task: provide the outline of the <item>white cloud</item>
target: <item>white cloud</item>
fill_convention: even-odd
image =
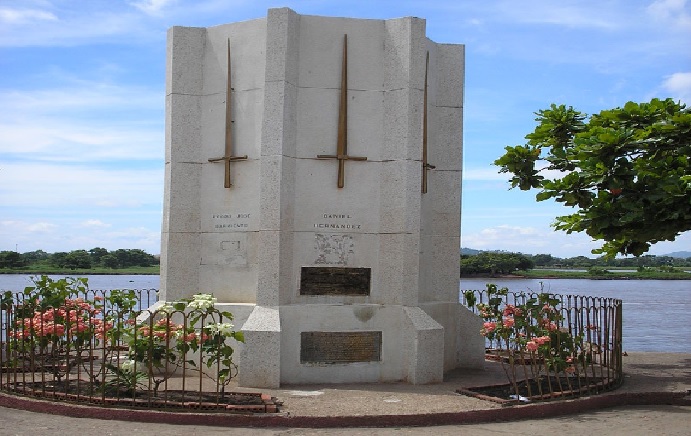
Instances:
[[[30,232],[35,233],[42,233],[53,232],[57,227],[55,224],[44,222],[35,223],[26,225],[25,229]]]
[[[111,224],[103,223],[102,221],[95,219],[91,219],[89,220],[84,221],[80,224],[84,227],[91,228],[106,228],[111,227]]]
[[[90,164],[68,165],[36,163],[5,163],[0,171],[0,196],[3,200],[2,207],[13,209],[32,208],[39,205],[44,214],[49,210],[57,211],[51,215],[72,213],[78,210],[100,207],[107,204],[111,209],[120,208],[155,207],[162,201],[163,191],[163,165],[135,170],[120,166],[115,168],[99,167]]]
[[[144,12],[148,14],[155,15],[160,15],[163,9],[176,2],[178,0],[143,0],[139,1],[130,2],[131,5]]]
[[[109,2],[108,7],[95,0],[85,2],[60,2],[60,11],[58,15],[52,15],[56,19],[51,19],[50,13],[34,14],[34,19],[30,21],[26,19],[15,19],[11,21],[6,21],[0,33],[0,47],[59,46],[67,46],[112,41],[136,43],[149,42],[153,39],[165,40],[165,30],[159,27],[153,28],[148,21],[145,15],[126,9],[117,2]],[[42,21],[37,21],[37,17],[42,17]]]
[[[502,250],[532,254],[548,253],[560,257],[572,257],[581,255],[592,256],[589,251],[600,246],[586,235],[580,234],[568,234],[547,229],[527,226],[500,225],[481,229],[476,232],[463,232],[461,236],[461,246],[475,249],[488,250]]]
[[[667,92],[671,94],[670,96],[676,100],[680,100],[688,104],[691,104],[691,72],[678,72],[666,77],[661,87]]]
[[[0,8],[0,23],[11,25],[12,24],[23,24],[32,23],[38,21],[57,21],[57,17],[53,13],[41,10],[33,9],[22,9]]]
[[[533,0],[520,2],[508,1],[500,2],[498,10],[504,13],[505,19],[515,22],[563,26],[569,28],[587,28],[616,29],[625,24],[625,8],[621,8],[614,2],[598,2],[594,4],[585,4],[585,2],[556,2],[548,0]]]
[[[162,159],[164,138],[163,125],[163,91],[135,86],[122,86],[83,80],[81,86],[67,86],[49,89],[17,90],[0,90],[0,101],[13,109],[5,113],[0,124],[0,148],[7,157],[13,156],[46,161],[99,161],[119,159],[137,160]]]
[[[688,0],[657,0],[650,5],[647,9],[654,20],[682,30],[691,30],[691,15],[686,6]]]

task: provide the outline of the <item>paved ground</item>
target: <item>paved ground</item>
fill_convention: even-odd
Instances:
[[[631,406],[624,408],[615,408],[583,414],[533,420],[510,422],[426,427],[360,428],[315,429],[297,429],[275,428],[271,429],[210,427],[198,425],[149,424],[47,415],[0,408],[1,435],[36,436],[60,434],[67,431],[84,435],[140,436],[155,435],[177,436],[214,435],[228,434],[237,435],[382,435],[435,435],[440,436],[465,434],[481,436],[490,435],[552,435],[556,434],[579,435],[651,435],[688,436],[691,432],[691,406]]]
[[[669,353],[630,353],[624,360],[625,381],[623,386],[612,392],[581,399],[502,408],[494,403],[455,394],[454,389],[503,382],[503,374],[496,364],[489,363],[484,371],[453,373],[444,383],[425,386],[413,386],[405,384],[388,384],[284,386],[281,390],[265,390],[285,402],[279,421],[268,417],[250,417],[249,421],[217,421],[212,423],[207,415],[114,413],[114,411],[65,405],[51,409],[38,407],[36,402],[12,402],[13,398],[0,398],[0,419],[0,435],[41,435],[67,431],[76,431],[82,434],[117,435],[188,435],[221,433],[275,435],[345,434],[349,435],[430,434],[442,435],[459,434],[487,435],[500,434],[564,434],[691,435],[691,354]],[[499,420],[513,420],[505,423],[477,423]],[[246,424],[268,428],[248,428]],[[51,413],[34,413],[38,410]],[[158,421],[145,423],[135,421]]]

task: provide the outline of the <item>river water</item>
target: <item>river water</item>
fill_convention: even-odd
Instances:
[[[529,291],[539,292],[543,288],[547,293],[581,295],[621,299],[623,304],[623,351],[676,352],[691,353],[691,281],[685,280],[600,280],[578,279],[468,279],[462,278],[460,282],[460,290],[484,290],[486,283],[493,283],[500,287],[506,287],[512,292]]]
[[[679,280],[600,280],[578,279],[464,279],[460,281],[460,290],[485,290],[485,284],[490,282],[515,292],[544,290],[551,293],[595,296],[621,299],[623,303],[623,351],[676,352],[691,353],[691,281]],[[130,289],[159,289],[159,275],[86,275],[91,290]],[[20,291],[32,284],[29,275],[0,274],[0,290]],[[63,276],[50,276],[56,279]]]

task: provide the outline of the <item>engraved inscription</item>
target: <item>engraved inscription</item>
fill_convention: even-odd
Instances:
[[[347,234],[337,235],[333,234],[329,235],[319,234],[315,234],[315,248],[317,255],[314,264],[324,264],[347,265],[349,256],[354,252],[354,244],[353,237]]]
[[[249,226],[250,213],[218,213],[211,215],[214,230],[230,231],[239,230],[247,230]]]
[[[319,267],[302,267],[300,281],[300,295],[318,295],[359,296],[370,296],[371,274],[371,268]]]
[[[329,364],[361,362],[377,362],[381,360],[382,331],[363,331],[361,332],[301,332],[301,344],[300,357],[301,363],[325,363]]]
[[[341,230],[361,230],[362,226],[360,223],[354,222],[350,214],[341,214],[325,213],[320,216],[318,222],[313,223],[313,227],[318,229]]]

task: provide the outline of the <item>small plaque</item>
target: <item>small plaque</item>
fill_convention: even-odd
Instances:
[[[317,295],[366,296],[370,295],[371,272],[371,268],[327,267],[301,267],[300,291],[300,295]]]
[[[362,332],[301,332],[301,348],[300,357],[301,363],[338,363],[371,362],[381,361],[382,331],[364,331]]]

